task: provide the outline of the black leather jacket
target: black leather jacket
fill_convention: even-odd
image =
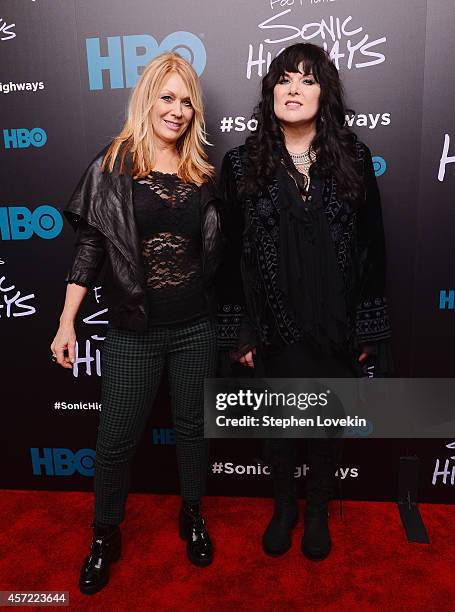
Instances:
[[[106,149],[97,155],[82,177],[64,211],[66,217],[77,231],[77,238],[74,259],[66,281],[92,288],[103,266],[107,264],[104,285],[107,291],[110,310],[110,323],[116,327],[137,331],[147,330],[148,318],[145,278],[137,228],[134,215],[132,196],[131,158],[126,158],[124,173],[120,175],[118,161],[112,173],[108,170],[100,171]],[[209,302],[213,307],[213,276],[219,259],[221,238],[220,227],[219,201],[213,184],[205,183],[201,188],[201,225],[203,260],[203,269]]]

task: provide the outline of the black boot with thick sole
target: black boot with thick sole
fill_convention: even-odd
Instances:
[[[99,591],[107,585],[109,580],[109,576],[110,564],[120,559],[121,553],[121,533],[119,527],[116,525],[101,527],[95,523],[92,525],[94,533],[92,542],[90,555],[86,558],[81,570],[79,582],[80,591],[84,594],[91,595]]]
[[[328,513],[327,509],[310,507],[306,506],[304,514],[304,534],[302,540],[302,552],[307,558],[313,561],[317,561],[325,559],[330,554],[331,548],[331,539],[328,524]]]
[[[201,514],[200,505],[183,502],[179,517],[179,533],[181,538],[187,541],[187,555],[189,560],[196,566],[203,567],[210,565],[213,560],[213,546],[205,525],[205,522]]]
[[[292,542],[291,532],[298,522],[298,509],[297,504],[286,504],[280,500],[275,502],[275,509],[271,520],[263,535],[262,542],[263,549],[266,554],[273,556],[279,556],[284,554],[290,549]]]

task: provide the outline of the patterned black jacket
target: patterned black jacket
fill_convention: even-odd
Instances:
[[[226,347],[236,345],[241,355],[255,345],[266,347],[270,345],[272,333],[276,336],[277,331],[283,345],[299,340],[299,330],[287,312],[277,283],[279,227],[279,184],[277,178],[269,185],[268,192],[253,200],[239,198],[239,187],[246,168],[246,148],[242,146],[233,149],[225,155],[221,169],[220,186],[225,202],[224,227],[229,229],[230,252],[221,270],[224,286],[221,309],[221,338]],[[370,152],[367,146],[357,141],[357,160],[363,167],[364,199],[355,210],[337,195],[337,186],[334,177],[320,177],[319,186],[312,179],[313,189],[318,189],[322,198],[331,236],[346,289],[349,323],[348,337],[353,350],[366,343],[378,343],[390,337],[390,327],[385,290],[385,248],[380,198]],[[219,295],[223,293],[223,287],[219,287]]]

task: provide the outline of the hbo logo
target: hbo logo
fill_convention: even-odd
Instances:
[[[46,205],[42,205],[31,211],[27,208],[22,206],[12,207],[0,207],[0,235],[2,240],[23,240],[31,238],[34,234],[44,239],[53,239],[59,235],[63,227],[63,221],[60,212],[52,206]]]
[[[167,35],[159,45],[153,36],[145,34],[141,35],[113,36],[107,38],[107,54],[102,54],[100,46],[100,38],[86,38],[86,45],[89,85],[90,90],[103,90],[103,71],[108,71],[111,89],[124,88],[132,88],[136,83],[142,68],[157,55],[166,51],[174,51],[178,53],[191,64],[197,73],[201,76],[206,64],[206,50],[200,38],[189,32],[180,31]]]
[[[376,156],[372,156],[373,168],[374,168],[375,176],[378,177],[382,176],[386,171],[387,167],[387,163],[385,159],[381,156],[375,155]]]
[[[30,130],[23,128],[18,128],[16,129],[4,129],[3,132],[4,143],[5,149],[14,148],[27,148],[31,145],[35,147],[41,147],[45,145],[47,141],[47,134],[42,128],[34,128]]]
[[[170,428],[154,428],[152,431],[152,443],[158,445],[175,445],[176,443],[175,430]]]
[[[93,476],[94,468],[95,450],[86,448],[81,449],[75,453],[69,449],[65,448],[42,448],[42,455],[39,448],[31,448],[31,455],[33,470],[33,474],[37,476],[45,475],[50,476],[71,476],[76,472],[84,476]]]

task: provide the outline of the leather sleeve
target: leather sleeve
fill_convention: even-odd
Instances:
[[[67,283],[73,283],[84,286],[89,288],[93,287],[101,270],[105,257],[104,238],[102,234],[95,228],[86,223],[84,219],[80,218],[77,226],[75,247],[72,265],[65,279]]]
[[[112,180],[107,184],[111,177],[111,173],[103,173],[101,170],[102,163],[107,147],[104,150],[97,154],[82,175],[69,200],[63,212],[65,216],[75,230],[78,228],[79,222],[82,219],[94,226],[102,224],[102,219],[99,218],[99,213],[93,205],[94,200],[100,196],[107,189],[115,189],[115,184]]]

